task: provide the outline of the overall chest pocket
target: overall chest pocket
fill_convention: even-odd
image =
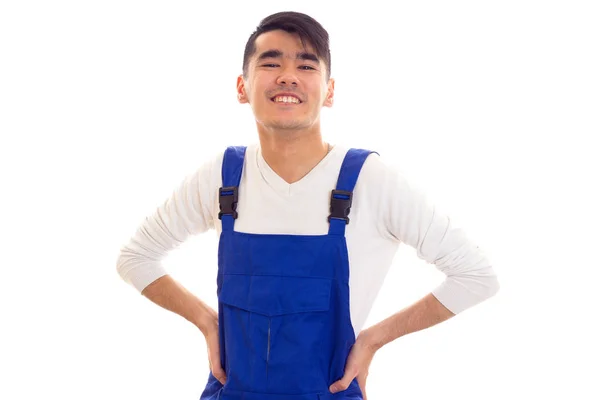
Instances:
[[[218,300],[223,304],[223,317],[228,379],[231,389],[270,393],[309,393],[327,387],[328,369],[328,356],[322,350],[322,342],[329,342],[327,324],[330,309],[332,280],[324,278],[246,275],[224,275]]]

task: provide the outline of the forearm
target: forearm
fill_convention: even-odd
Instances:
[[[412,305],[402,310],[373,326],[367,329],[365,333],[371,346],[376,349],[378,349],[400,337],[417,331],[425,329],[444,321],[455,315],[438,301],[432,294],[429,294]]]
[[[164,275],[147,286],[141,293],[156,304],[181,316],[195,325],[205,334],[218,320],[217,313],[205,303],[191,293],[169,275]]]

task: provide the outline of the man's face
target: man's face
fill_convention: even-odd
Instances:
[[[250,103],[257,123],[269,129],[283,129],[292,130],[309,129],[320,122],[320,111],[323,106],[331,107],[333,102],[334,79],[327,80],[327,69],[323,61],[318,59],[316,53],[309,44],[304,49],[298,35],[279,30],[263,33],[255,39],[256,50],[249,61],[246,79],[238,77],[237,90],[240,103]]]

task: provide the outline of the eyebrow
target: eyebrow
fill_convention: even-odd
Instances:
[[[283,58],[283,53],[279,50],[267,50],[259,55],[258,61],[269,58]],[[301,60],[306,60],[313,61],[317,63],[320,62],[318,58],[315,54],[306,52],[297,52],[296,55],[296,59]]]

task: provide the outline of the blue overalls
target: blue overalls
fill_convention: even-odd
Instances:
[[[348,354],[355,341],[355,333],[351,324],[349,302],[349,271],[348,254],[344,235],[352,200],[352,192],[363,164],[371,151],[354,149],[348,151],[341,167],[336,189],[332,191],[329,218],[329,233],[325,235],[287,235],[242,233],[234,231],[239,187],[246,147],[229,147],[225,152],[222,170],[223,185],[220,189],[220,201],[222,228],[219,244],[217,285],[220,353],[221,363],[228,379],[224,387],[210,372],[207,385],[201,396],[200,400],[362,400],[362,393],[355,378],[347,390],[334,394],[329,393],[329,385],[342,378]]]

